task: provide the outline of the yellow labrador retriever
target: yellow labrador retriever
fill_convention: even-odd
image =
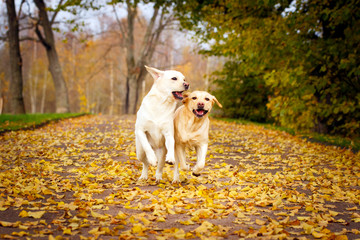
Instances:
[[[186,163],[186,158],[185,147],[195,147],[197,155],[197,162],[193,169],[193,176],[199,176],[201,171],[205,165],[205,161],[208,145],[208,140],[209,122],[208,114],[211,110],[215,102],[219,107],[223,107],[214,96],[204,91],[195,91],[186,96],[184,93],[183,105],[176,110],[174,118],[175,138],[175,163],[173,183],[180,182],[179,175],[179,162],[181,168],[185,170],[189,170],[189,166]]]
[[[175,163],[174,148],[174,133],[173,120],[177,99],[183,99],[182,92],[189,88],[189,84],[185,80],[185,78],[181,72],[171,70],[163,71],[153,68],[145,66],[147,70],[155,80],[149,93],[145,96],[137,113],[137,117],[135,125],[136,149],[137,158],[143,163],[142,173],[139,180],[146,180],[148,177],[148,165],[157,166],[156,175],[156,181],[161,181],[163,169],[165,162],[165,153],[166,155],[166,162]]]

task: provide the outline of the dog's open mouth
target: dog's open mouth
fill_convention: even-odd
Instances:
[[[208,113],[208,111],[204,109],[193,109],[193,113],[198,117],[200,118],[204,116]]]
[[[176,100],[177,99],[182,100],[183,98],[183,94],[182,96],[183,91],[176,91],[172,92],[172,93]]]

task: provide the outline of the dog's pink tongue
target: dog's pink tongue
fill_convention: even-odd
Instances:
[[[204,114],[204,110],[200,110],[202,109],[198,110],[197,109],[198,114],[203,115]]]
[[[182,99],[183,99],[183,97],[182,92],[172,92],[175,98]]]

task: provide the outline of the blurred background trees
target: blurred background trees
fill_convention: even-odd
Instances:
[[[45,112],[85,112],[111,114],[135,114],[142,98],[152,86],[152,79],[146,77],[145,64],[162,69],[186,69],[190,75],[192,69],[190,62],[196,62],[196,74],[187,78],[199,87],[204,86],[207,60],[195,51],[195,44],[185,37],[184,33],[178,31],[178,23],[172,12],[174,3],[170,1],[104,1],[101,6],[97,1],[87,0],[83,1],[63,0],[57,2],[38,0],[23,0],[16,5],[20,27],[20,32],[23,80],[23,94],[26,113]],[[3,59],[0,64],[0,73],[1,87],[0,98],[4,100],[4,113],[12,111],[10,87],[11,72],[9,68],[9,40],[7,36],[9,25],[0,26],[0,37],[4,41],[0,43],[0,49]],[[3,8],[0,13],[0,17],[7,23],[7,12]]]
[[[45,1],[54,36],[59,60],[68,95],[69,111],[76,112],[82,111],[109,114],[133,114],[152,84],[143,68],[145,64],[163,69],[176,69],[182,71],[189,80],[192,89],[209,90],[215,94],[224,107],[220,114],[227,117],[248,119],[263,122],[273,122],[292,129],[356,136],[360,136],[360,72],[359,65],[360,31],[360,3],[355,0],[304,1],[300,0],[233,0],[145,1],[115,0],[96,5],[97,1],[83,1],[63,0],[55,4],[51,1]],[[37,28],[44,34],[39,15],[39,10],[31,0],[23,0],[28,4],[21,11],[17,8],[21,32],[20,39],[28,39],[21,42],[22,67],[24,88],[23,93],[26,112],[57,112],[58,88],[53,82],[54,77],[48,70],[48,62],[41,38],[33,31]],[[3,57],[0,66],[0,98],[4,99],[4,112],[11,112],[9,41],[0,44],[0,51]],[[7,25],[0,27],[0,35],[7,40],[5,36],[9,29]],[[8,12],[1,7],[0,17],[5,21]],[[196,40],[190,42],[190,36]]]

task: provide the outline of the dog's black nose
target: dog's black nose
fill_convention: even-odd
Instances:
[[[198,107],[199,109],[203,109],[204,107],[204,103],[200,103],[202,102],[198,103]]]
[[[188,90],[189,88],[189,83],[184,82],[183,84],[185,88],[185,90]]]

